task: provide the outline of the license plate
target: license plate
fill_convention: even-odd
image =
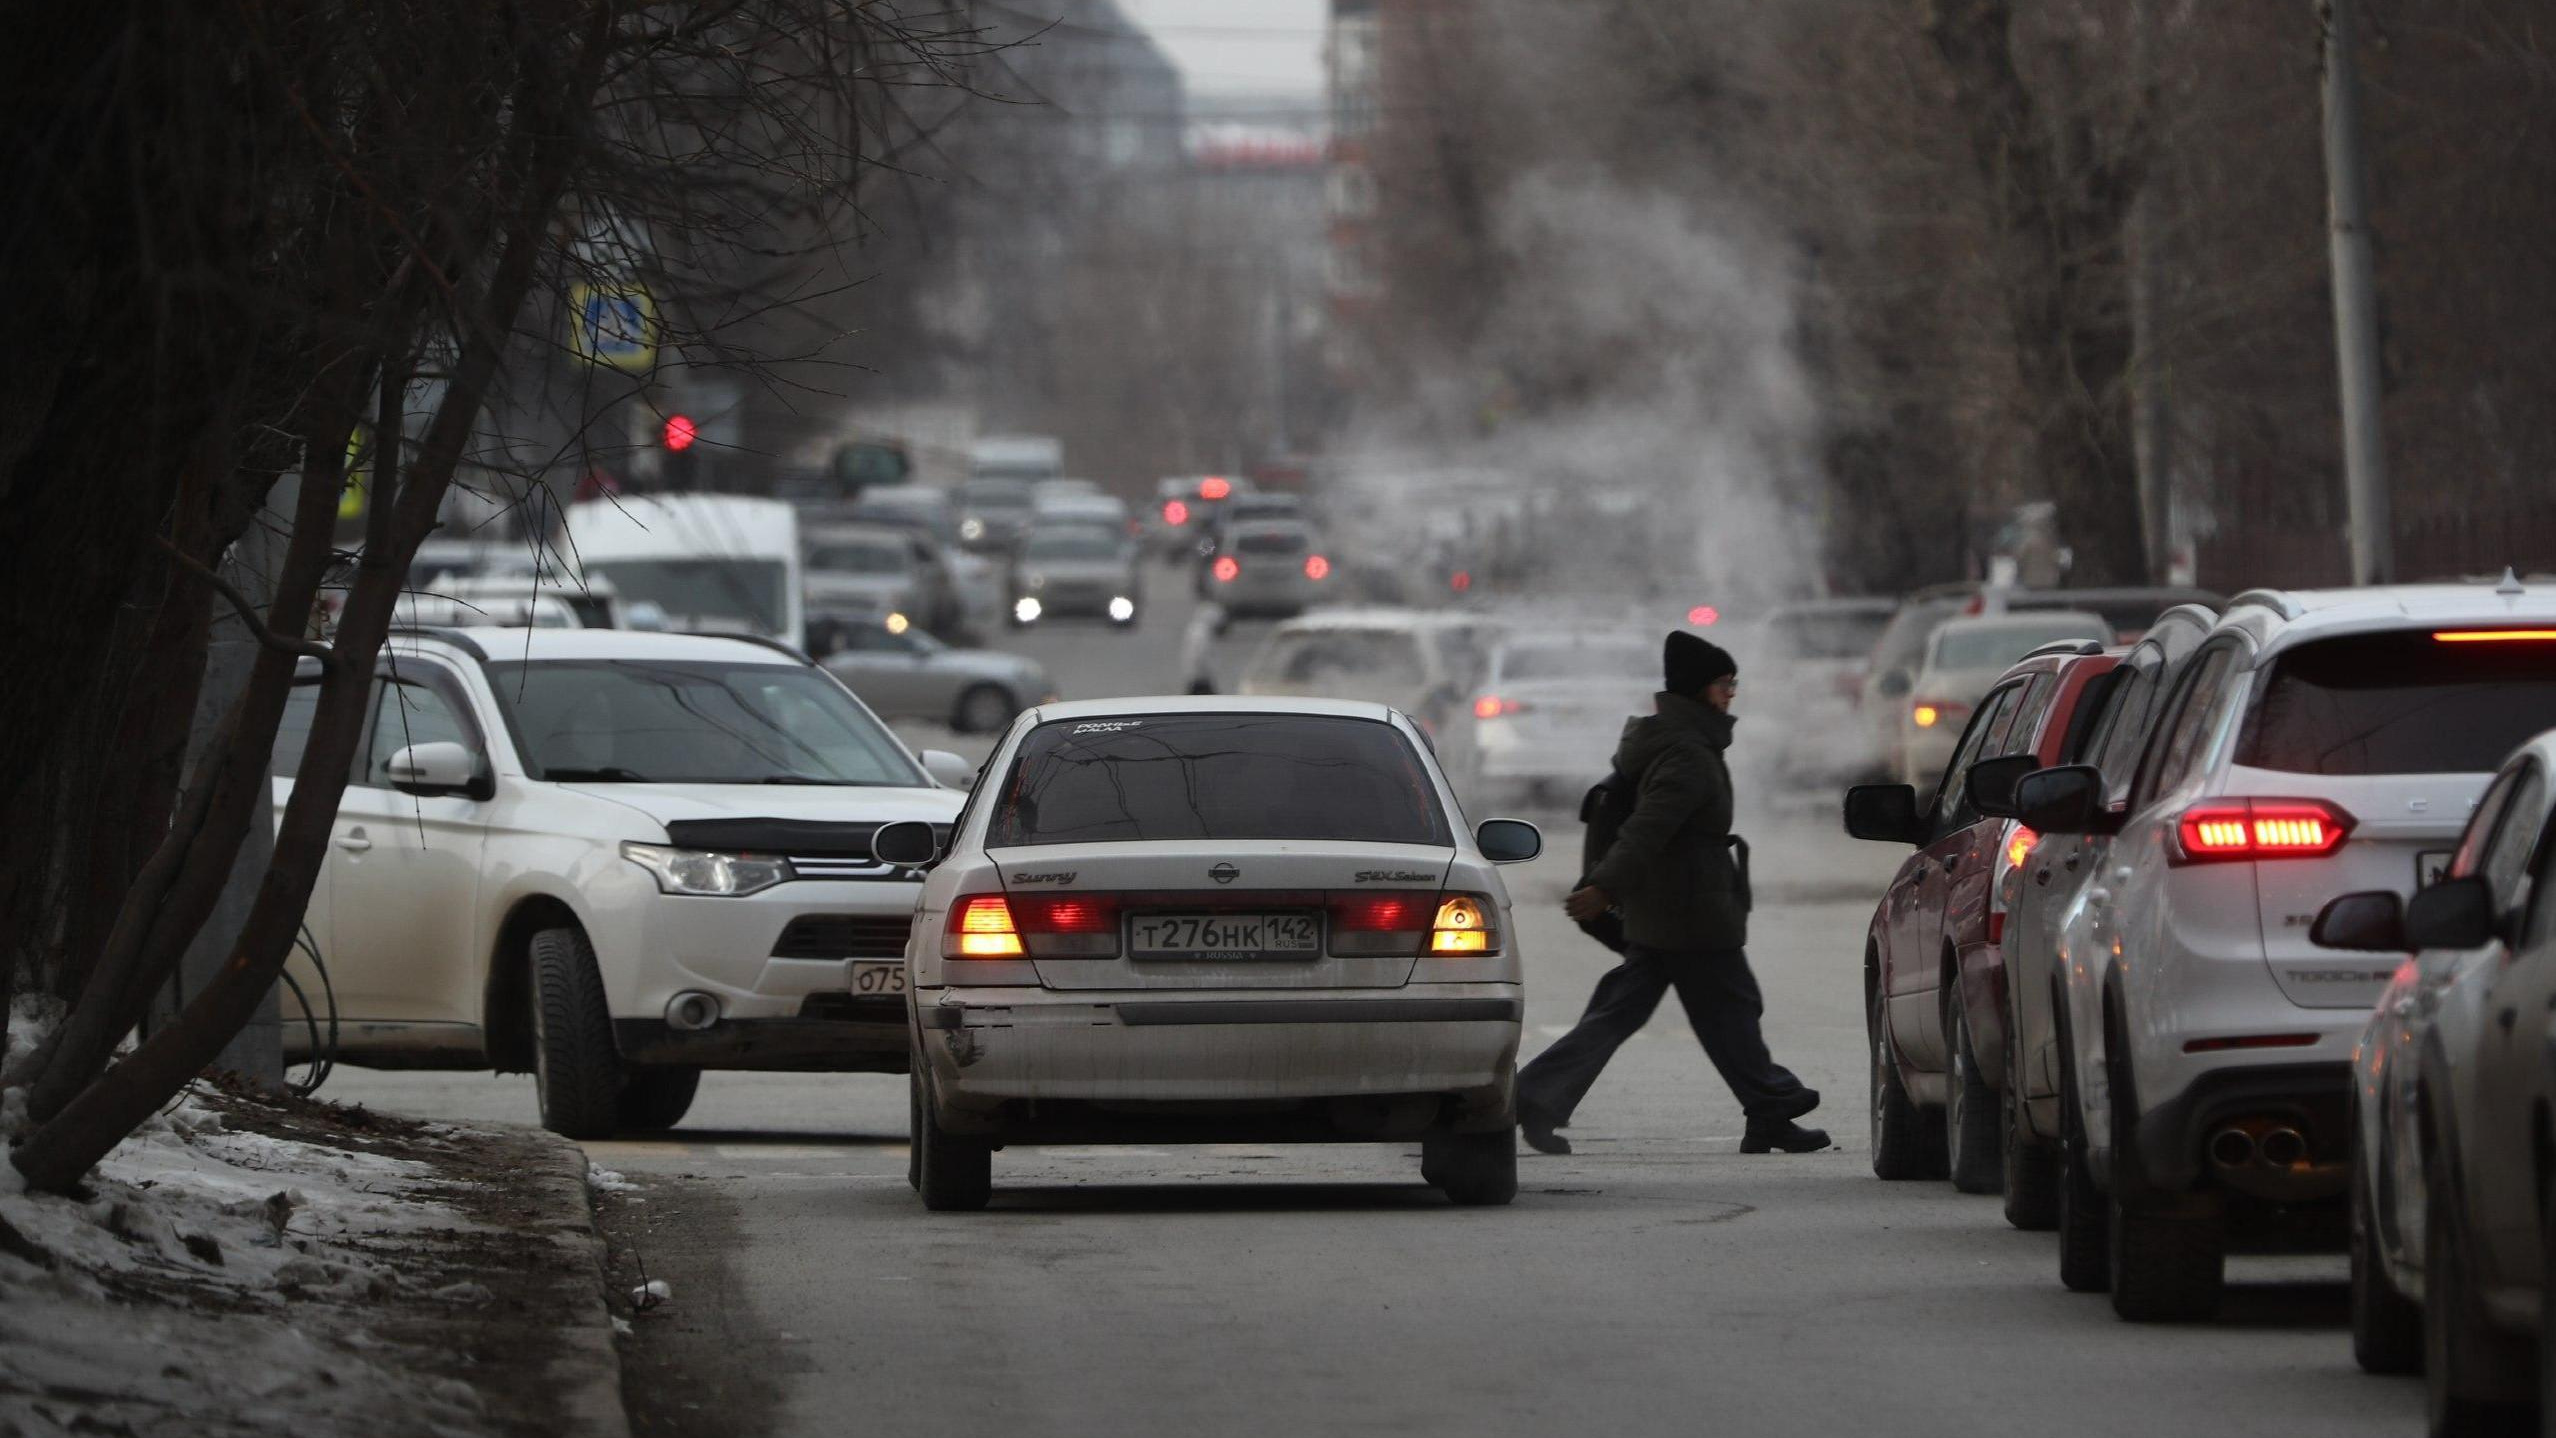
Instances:
[[[853,962],[850,972],[850,992],[856,996],[875,997],[903,996],[907,991],[907,976],[903,961]]]
[[[2416,856],[2416,885],[2418,889],[2428,887],[2444,878],[2454,855],[2449,851],[2424,851]]]
[[[1315,957],[1320,952],[1319,920],[1310,914],[1165,914],[1137,916],[1131,920],[1131,949],[1137,958],[1238,959]]]

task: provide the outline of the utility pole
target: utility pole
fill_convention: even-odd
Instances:
[[[2172,503],[2173,458],[2170,401],[2163,359],[2163,328],[2159,299],[2162,244],[2154,178],[2142,183],[2130,217],[2130,304],[2134,353],[2133,384],[2133,446],[2148,577],[2152,583],[2170,583],[2173,562]],[[2153,114],[2159,87],[2156,57],[2157,0],[2134,0],[2132,54],[2136,104],[2143,113]]]
[[[2390,501],[2380,418],[2380,371],[2371,238],[2364,181],[2357,95],[2357,0],[2320,0],[2324,29],[2323,109],[2325,158],[2329,188],[2330,259],[2347,496],[2352,582],[2365,585],[2391,582],[2394,574]]]

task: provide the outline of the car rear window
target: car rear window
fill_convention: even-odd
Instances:
[[[1239,553],[1249,555],[1291,555],[1301,553],[1306,549],[1306,537],[1301,533],[1288,531],[1241,534],[1236,538],[1234,547]]]
[[[1239,713],[1066,720],[1042,725],[1027,737],[1007,777],[988,834],[988,847],[1187,839],[1334,841],[1450,845],[1450,829],[1421,759],[1397,728],[1380,721],[1325,716]]]
[[[2420,631],[2346,637],[2310,643],[2280,655],[2240,738],[2236,763],[2261,769],[2323,775],[2493,772],[2522,743],[2556,723],[2556,645],[2544,642],[2444,642]]]
[[[1932,666],[1947,670],[2002,669],[2044,644],[2067,639],[2108,639],[2110,634],[2097,632],[2102,621],[2091,616],[2053,615],[2046,619],[2022,618],[1992,622],[1947,624],[1936,633]]]
[[[1351,629],[1315,629],[1277,636],[1251,666],[1251,678],[1293,684],[1323,684],[1382,678],[1398,683],[1425,677],[1426,663],[1415,636],[1405,632]]]

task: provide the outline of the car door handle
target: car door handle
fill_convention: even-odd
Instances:
[[[343,850],[358,853],[367,851],[373,846],[362,828],[358,826],[335,838],[334,843]]]
[[[1947,855],[1940,858],[1939,862],[1942,868],[1948,873],[1953,872],[1959,865],[1962,855]]]
[[[2046,886],[2050,881],[2052,870],[2045,864],[2035,872],[2034,879],[2036,884]]]

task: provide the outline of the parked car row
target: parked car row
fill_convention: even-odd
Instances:
[[[2170,609],[2129,646],[2059,641],[2004,669],[1963,724],[1929,802],[1907,783],[1848,791],[1849,832],[1915,849],[1876,910],[1865,948],[1876,1174],[1891,1179],[1947,1176],[1967,1191],[2002,1191],[2014,1225],[2057,1229],[2059,1278],[2135,1320],[2192,1319],[2216,1308],[2232,1248],[2351,1244],[2356,1353],[2373,1372],[2427,1372],[2436,1432],[2484,1431],[2537,1405],[2556,1254],[2556,958],[2536,880],[2556,863],[2549,770],[2556,753],[2556,586],[2502,582],[2239,595],[2219,617],[2196,605]]]

